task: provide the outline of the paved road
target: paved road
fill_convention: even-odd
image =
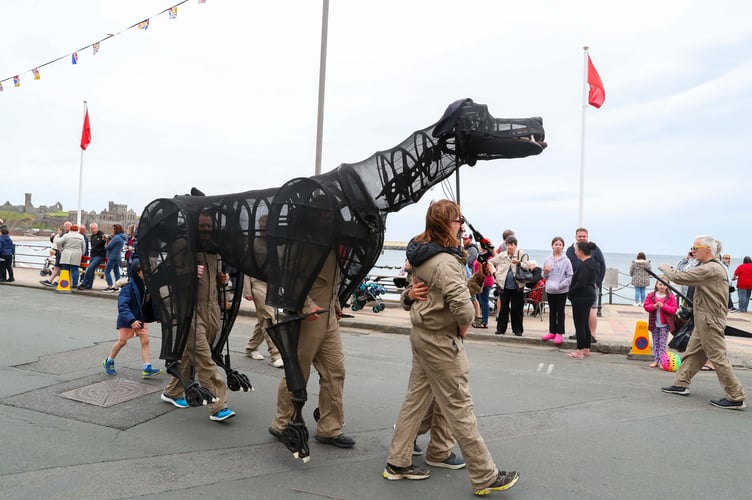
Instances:
[[[257,390],[249,394],[230,393],[230,403],[239,416],[222,424],[210,422],[204,409],[176,410],[158,399],[162,380],[141,384],[138,375],[140,361],[137,343],[132,342],[118,356],[119,382],[136,382],[153,392],[107,408],[65,399],[57,394],[112,380],[100,367],[114,339],[115,303],[102,297],[56,294],[30,288],[4,287],[0,291],[2,303],[0,365],[0,443],[0,498],[267,498],[322,499],[472,498],[467,472],[435,469],[430,480],[389,482],[381,477],[393,425],[404,395],[410,364],[407,337],[347,327],[343,335],[348,371],[345,395],[348,433],[358,440],[354,450],[342,450],[311,443],[312,460],[304,465],[267,435],[280,370],[240,354],[254,320],[241,316],[230,340],[236,367],[249,375]],[[720,498],[749,498],[749,482],[752,408],[744,412],[715,409],[707,401],[722,395],[714,373],[698,373],[689,398],[662,394],[657,387],[671,383],[672,375],[626,359],[623,354],[597,354],[585,361],[568,360],[560,350],[536,345],[467,341],[471,365],[471,387],[482,432],[500,468],[520,470],[521,479],[516,487],[495,497],[527,499]],[[313,383],[305,415],[310,416],[318,393]],[[752,388],[752,372],[737,370],[744,385]],[[152,354],[157,358],[159,334],[153,331]]]

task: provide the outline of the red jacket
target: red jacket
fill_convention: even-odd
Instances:
[[[649,331],[654,331],[656,322],[656,310],[655,303],[659,301],[663,303],[663,305],[660,309],[662,323],[668,325],[670,333],[675,331],[674,316],[678,309],[678,304],[675,297],[671,292],[667,291],[667,295],[663,300],[657,299],[654,292],[649,293],[646,297],[644,305],[644,309],[649,313],[649,323],[648,327]]]
[[[742,264],[737,267],[733,274],[734,278],[737,278],[737,283],[736,287],[742,289],[752,289],[752,263],[745,263],[747,264]]]

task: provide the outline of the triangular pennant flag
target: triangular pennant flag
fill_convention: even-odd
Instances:
[[[17,75],[13,77],[14,88],[15,87],[20,87],[20,77]]]
[[[101,43],[97,42],[92,45],[93,50],[93,54],[95,55],[97,54],[99,50],[100,44]]]

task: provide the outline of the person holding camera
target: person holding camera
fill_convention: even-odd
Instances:
[[[489,261],[495,268],[495,282],[499,290],[500,304],[495,335],[505,334],[511,315],[512,332],[517,336],[523,336],[523,310],[525,299],[524,287],[527,282],[516,278],[519,269],[532,271],[535,266],[529,263],[529,256],[518,249],[518,239],[514,236],[508,236],[505,242],[505,249]]]
[[[477,300],[475,302],[480,304],[481,317],[473,322],[472,326],[476,328],[487,329],[489,314],[489,303],[490,293],[495,284],[493,275],[488,275],[484,280],[481,291],[478,295],[475,296]],[[481,248],[479,255],[473,264],[473,273],[475,274],[492,256],[490,252],[484,248]]]
[[[725,266],[720,262],[721,242],[712,237],[706,235],[696,237],[693,243],[692,250],[699,265],[688,271],[677,271],[667,264],[661,264],[657,267],[672,281],[679,284],[694,286],[693,309],[695,327],[672,385],[660,389],[666,393],[686,396],[690,394],[689,386],[696,373],[701,370],[707,360],[712,360],[717,377],[725,393],[725,397],[709,402],[715,407],[739,410],[745,408],[746,394],[742,385],[736,376],[728,358],[725,337],[725,330],[727,318],[728,284]]]

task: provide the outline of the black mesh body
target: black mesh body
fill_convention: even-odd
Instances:
[[[139,251],[147,285],[160,306],[163,336],[161,359],[179,360],[185,345],[195,302],[198,213],[211,213],[215,229],[208,243],[209,251],[218,252],[227,266],[268,283],[267,304],[299,315],[303,302],[328,253],[333,250],[337,256],[340,272],[339,301],[344,304],[375,263],[382,250],[387,215],[419,200],[429,189],[448,177],[461,165],[499,158],[517,158],[538,154],[546,147],[542,119],[495,119],[484,106],[465,99],[451,104],[437,123],[414,133],[392,149],[378,152],[358,163],[341,165],[332,171],[309,178],[293,179],[281,187],[213,196],[183,196],[155,200],[145,208],[139,227]],[[223,323],[232,325],[239,302],[225,310]],[[225,325],[219,345],[226,341],[229,330]],[[264,215],[267,219],[266,234],[260,224]]]

